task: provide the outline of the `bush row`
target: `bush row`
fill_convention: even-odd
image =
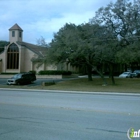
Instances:
[[[6,75],[10,75],[19,74],[17,73],[9,73],[3,72],[1,74]]]
[[[40,70],[38,74],[41,75],[71,75],[73,73],[71,71],[67,71],[53,70],[47,70],[45,71],[41,70],[41,72]]]
[[[6,74],[6,72],[2,72],[1,74],[6,75],[14,75],[19,73],[17,73],[7,72]],[[36,74],[36,71],[28,71],[34,74]],[[26,72],[22,72],[20,73],[24,73]]]

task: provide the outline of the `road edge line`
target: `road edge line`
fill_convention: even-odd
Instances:
[[[13,89],[9,88],[11,89],[7,88],[0,88],[0,90],[2,90],[15,91],[15,90],[18,91],[24,91],[39,92],[44,92],[59,93],[64,93],[79,94],[91,94],[106,95],[120,95],[135,96],[140,96],[140,94],[138,93],[131,93],[117,92],[97,92],[83,91],[71,91],[57,90],[45,90],[41,89],[43,90],[37,89],[23,89],[11,88]]]

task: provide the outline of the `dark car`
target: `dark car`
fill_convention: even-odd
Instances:
[[[139,78],[140,76],[140,70],[134,70],[133,74],[134,73],[136,73],[137,76],[135,76]]]
[[[133,73],[135,72],[131,73],[131,77],[129,78],[137,78],[138,77],[137,73]]]
[[[17,85],[23,84],[27,84],[31,83],[36,80],[36,77],[34,73],[29,72],[27,73],[20,73],[13,76],[12,78],[7,80],[7,84],[10,85],[16,84]]]

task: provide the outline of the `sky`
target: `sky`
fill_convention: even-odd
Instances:
[[[26,42],[30,43],[37,44],[37,40],[43,37],[48,44],[53,38],[54,33],[57,33],[61,27],[62,28],[66,23],[73,23],[77,25],[89,22],[89,19],[92,19],[95,15],[95,13],[100,7],[107,6],[111,1],[114,2],[117,0],[0,0],[0,40],[10,41],[9,40],[9,28],[11,28],[16,22],[23,30],[23,41]]]

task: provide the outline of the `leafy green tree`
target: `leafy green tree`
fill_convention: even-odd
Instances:
[[[93,24],[97,24],[101,26],[101,25],[106,27],[107,31],[110,31],[105,35],[109,35],[107,37],[110,42],[107,41],[105,44],[106,44],[103,50],[101,49],[103,53],[106,58],[106,60],[104,56],[104,61],[109,65],[110,73],[112,78],[112,82],[115,83],[113,76],[113,67],[117,62],[116,56],[117,52],[120,52],[117,56],[121,57],[123,60],[123,55],[119,54],[122,52],[122,49],[127,50],[127,46],[132,45],[138,37],[140,26],[140,6],[140,2],[139,0],[131,2],[130,2],[127,0],[117,0],[117,2],[108,4],[106,7],[101,7],[96,13],[95,17],[92,18],[90,22]],[[102,45],[101,48],[103,47]],[[114,39],[114,43],[113,41]]]
[[[67,24],[63,27],[56,33],[54,34],[54,38],[50,44],[51,47],[49,48],[47,57],[46,57],[45,61],[49,61],[51,63],[65,63],[70,64],[74,66],[81,67],[86,67],[88,74],[88,79],[92,81],[92,76],[91,72],[93,68],[100,74],[103,79],[104,83],[106,83],[104,79],[103,73],[101,69],[103,64],[108,65],[109,72],[112,79],[112,83],[115,84],[114,75],[114,67],[123,57],[123,52],[127,52],[128,46],[132,46],[136,45],[136,40],[139,40],[140,30],[140,1],[138,0],[131,2],[127,0],[117,0],[117,3],[111,3],[105,7],[100,8],[96,13],[95,17],[92,18],[89,23],[83,24],[77,26],[74,24]],[[123,62],[128,63],[127,59]],[[139,49],[135,47],[135,51]],[[132,55],[135,56],[135,53]],[[118,60],[118,56],[120,57]],[[132,58],[131,61],[132,63]]]
[[[117,2],[115,3],[111,3],[105,7],[100,8],[96,13],[96,15],[91,21],[91,22],[101,24],[105,26],[111,30],[116,36],[117,37],[121,40],[122,40],[121,45],[129,44],[131,40],[129,39],[131,38],[137,33],[139,32],[140,24],[139,19],[140,21],[140,14],[139,16],[140,8],[140,1],[138,0],[134,0],[133,3],[128,0],[117,0]]]
[[[6,41],[0,41],[0,52],[3,52],[4,51],[4,47],[10,43]]]
[[[103,74],[99,69],[96,68],[101,64],[102,64],[102,59],[100,59],[100,54],[96,52],[99,45],[104,44],[104,41],[100,39],[104,34],[103,30],[105,30],[105,28],[95,25],[90,24],[86,23],[88,24],[82,24],[77,26],[73,24],[67,24],[62,28],[59,31],[59,32],[54,35],[54,39],[52,41],[50,45],[51,46],[50,48],[47,56],[51,58],[47,58],[47,59],[52,61],[55,63],[65,63],[63,62],[69,63],[74,66],[82,67],[86,67],[88,74],[88,78],[90,82],[92,79],[92,70],[93,68],[100,74],[106,84]]]
[[[128,65],[131,69],[133,71],[135,69],[140,69],[140,65],[139,67],[140,61],[140,41],[134,41],[136,42],[132,44],[127,46],[127,47],[121,49],[121,51],[120,51],[116,54],[116,58],[118,62],[119,63]]]
[[[45,40],[45,38],[41,36],[38,40],[37,38],[37,45],[43,47],[49,47],[49,46]]]

